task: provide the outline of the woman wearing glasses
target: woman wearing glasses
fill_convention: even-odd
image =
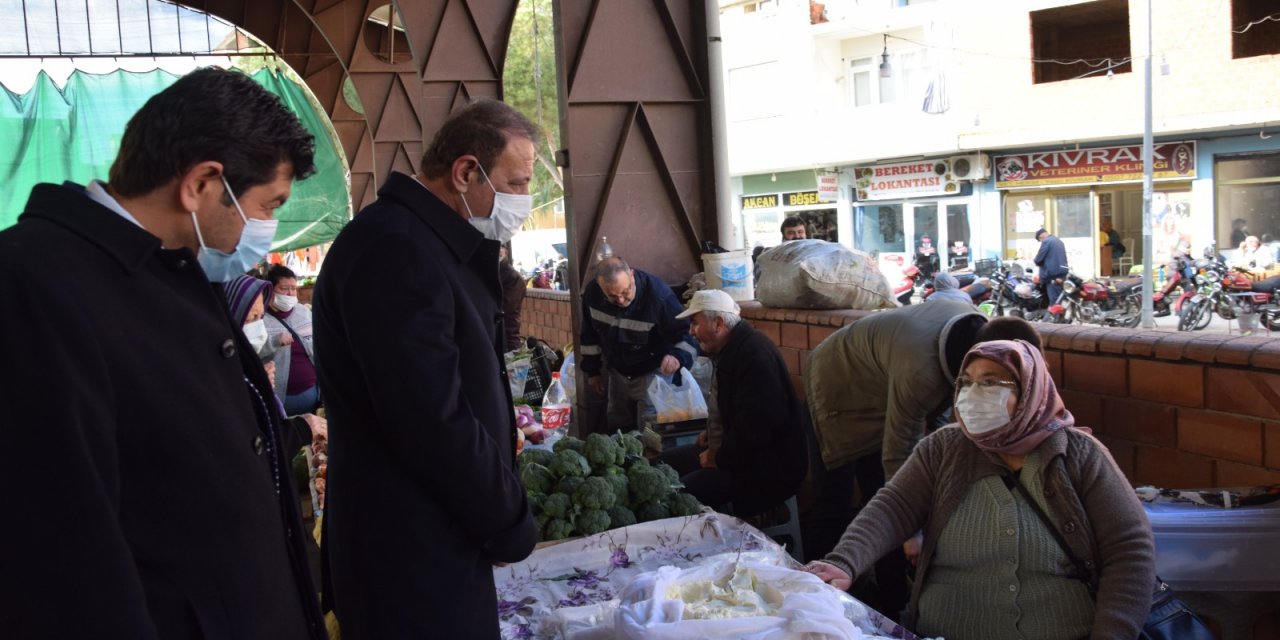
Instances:
[[[838,546],[824,560],[810,563],[806,568],[837,588],[848,589],[853,578],[918,530],[923,530],[923,545],[904,625],[925,636],[945,636],[948,640],[1136,638],[1147,615],[1155,582],[1153,534],[1134,492],[1103,445],[1075,423],[1058,394],[1039,350],[1023,341],[994,341],[977,344],[966,356],[954,395],[957,421],[922,440],[904,466],[853,520]]]

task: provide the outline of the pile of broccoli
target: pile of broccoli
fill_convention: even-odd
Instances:
[[[540,540],[555,540],[578,535],[588,535],[641,522],[700,513],[702,507],[690,494],[677,492],[682,486],[678,473],[666,464],[651,465],[643,456],[644,447],[636,433],[618,433],[612,436],[592,433],[584,440],[569,436],[556,442],[552,451],[526,448],[518,458],[521,477],[529,496],[529,503],[539,528]]]

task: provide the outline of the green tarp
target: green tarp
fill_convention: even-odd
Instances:
[[[61,89],[42,71],[31,89],[21,95],[4,88],[5,100],[0,100],[0,205],[0,230],[16,223],[33,185],[42,182],[60,183],[67,180],[85,184],[93,179],[106,179],[128,120],[147,100],[180,77],[161,70],[139,73],[120,70],[105,75],[74,71]],[[275,213],[279,226],[273,250],[282,251],[323,244],[333,239],[350,217],[350,199],[345,165],[326,124],[324,115],[315,111],[302,88],[279,73],[263,67],[251,76],[285,103],[316,138],[316,174],[294,184],[289,201]]]

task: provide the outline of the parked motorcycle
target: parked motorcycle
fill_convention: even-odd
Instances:
[[[1141,300],[1143,281],[1141,277],[1084,281],[1073,274],[1069,274],[1062,282],[1063,294],[1049,308],[1048,319],[1055,322],[1068,323],[1074,322],[1131,328],[1136,327],[1141,321]]]
[[[1195,291],[1195,284],[1192,278],[1188,278],[1186,274],[1192,267],[1192,262],[1190,256],[1180,253],[1174,256],[1173,262],[1169,265],[1169,269],[1164,286],[1158,291],[1153,293],[1153,308],[1155,317],[1163,317],[1181,313],[1182,305],[1193,296]]]
[[[1206,251],[1206,257],[1195,262],[1195,294],[1183,304],[1179,316],[1178,331],[1200,330],[1207,327],[1215,313],[1225,320],[1235,320],[1239,313],[1250,313],[1261,312],[1269,327],[1280,325],[1276,317],[1276,304],[1273,300],[1274,292],[1257,287],[1245,273],[1228,267],[1211,245]]]
[[[995,315],[1001,316],[1006,314],[1023,318],[1029,321],[1040,321],[1047,312],[1049,307],[1046,291],[1036,284],[1032,275],[1026,272],[1022,266],[1013,262],[1005,262],[991,275],[994,291]]]
[[[991,278],[978,277],[971,271],[961,271],[957,272],[950,272],[952,276],[956,278],[960,290],[968,294],[973,304],[980,305],[992,298],[995,290],[995,284]],[[935,289],[933,279],[927,279],[922,284],[920,296],[922,300],[928,299]]]

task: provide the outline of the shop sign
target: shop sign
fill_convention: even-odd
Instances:
[[[951,173],[949,165],[945,160],[882,164],[854,168],[857,201],[896,199],[907,197],[959,194],[960,186]]]
[[[788,207],[812,205],[822,204],[823,202],[820,197],[819,191],[813,191],[795,192],[782,194],[783,200],[783,206]]]
[[[1142,145],[1125,146],[1022,154],[995,157],[996,187],[1001,189],[1025,187],[1102,183],[1135,182],[1143,180]],[[1153,176],[1155,180],[1187,179],[1196,178],[1196,147],[1194,141],[1155,144],[1153,148]]]
[[[741,196],[741,209],[745,211],[750,210],[778,208],[779,198],[778,194],[766,194],[762,195]]]
[[[828,203],[835,202],[838,198],[839,187],[838,186],[838,175],[834,174],[818,175],[818,188],[819,200],[823,203]]]

